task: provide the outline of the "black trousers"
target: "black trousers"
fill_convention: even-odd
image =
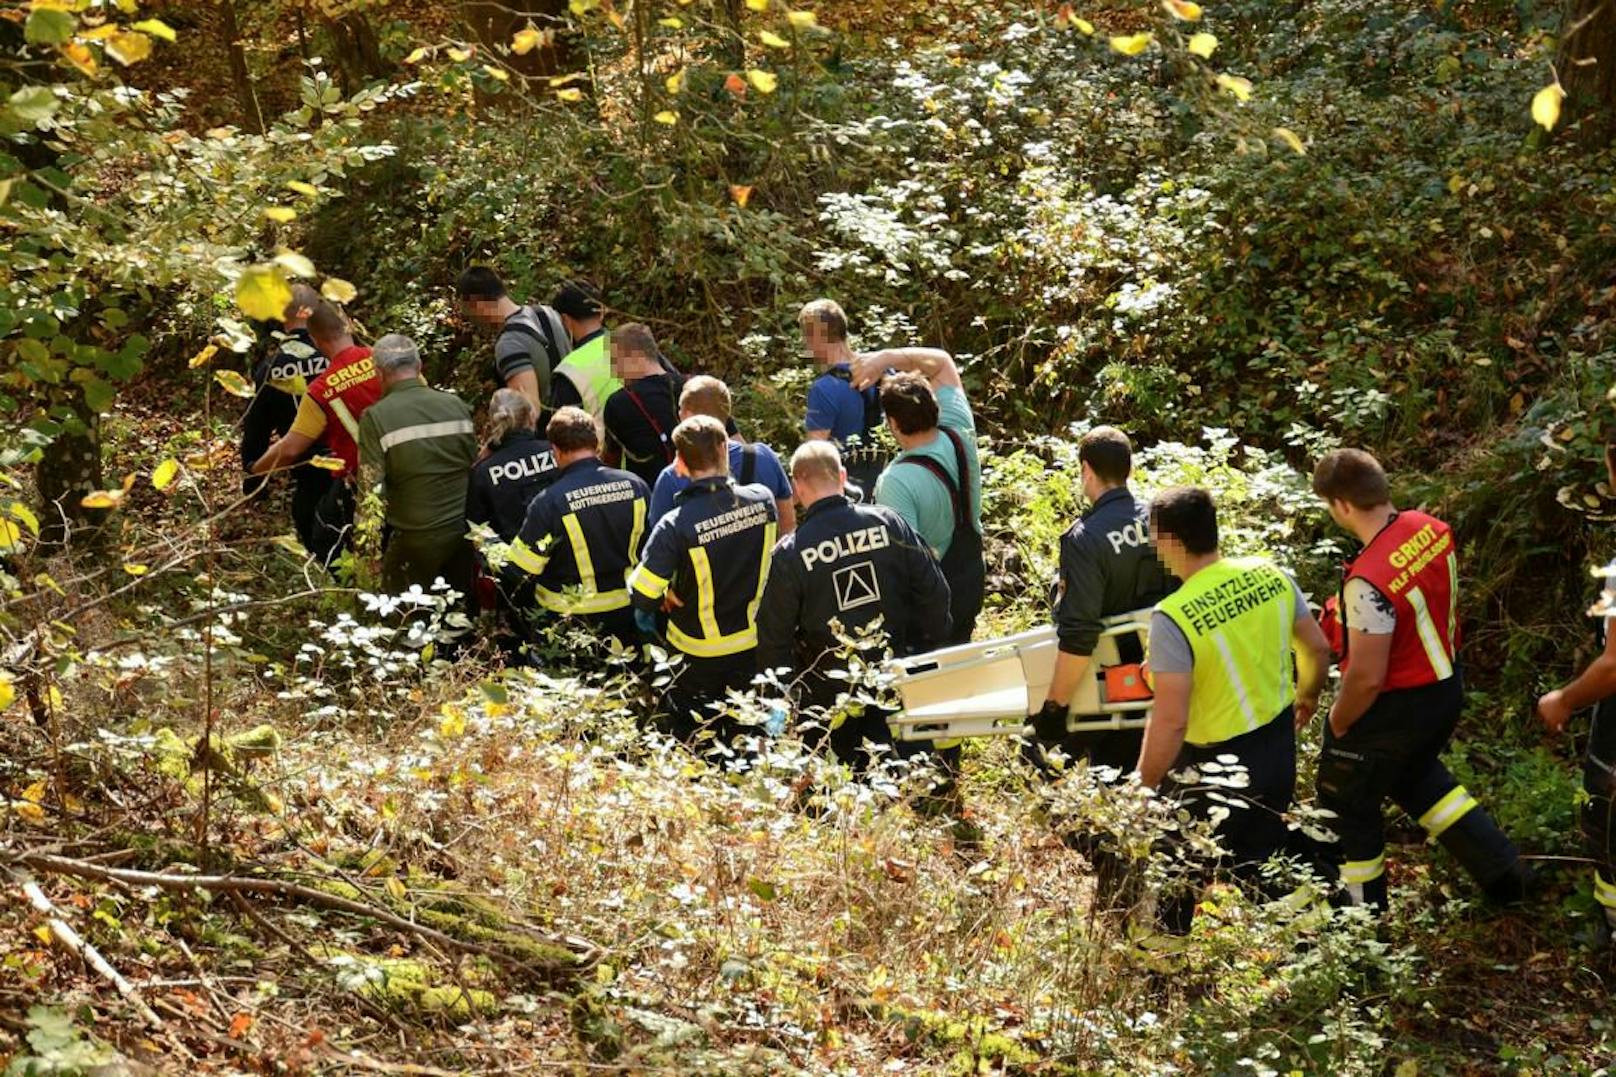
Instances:
[[[1595,708],[1590,738],[1584,765],[1584,789],[1588,797],[1581,808],[1580,819],[1588,854],[1595,862],[1595,896],[1603,908],[1608,922],[1616,928],[1616,852],[1611,844],[1616,832],[1616,696],[1603,701]]]
[[[1272,857],[1287,850],[1288,830],[1284,817],[1292,806],[1296,774],[1296,745],[1293,709],[1289,707],[1262,727],[1229,740],[1208,746],[1185,745],[1172,770],[1194,769],[1232,755],[1235,763],[1219,763],[1225,774],[1230,766],[1244,767],[1247,783],[1240,789],[1205,782],[1210,772],[1200,772],[1201,782],[1185,785],[1169,779],[1162,789],[1195,815],[1208,818],[1215,810],[1228,812],[1213,830],[1225,854],[1219,861],[1188,870],[1182,886],[1164,895],[1159,910],[1164,925],[1169,931],[1188,932],[1200,889],[1217,877],[1231,877],[1249,889],[1261,890],[1261,867]]]
[[[1318,805],[1335,812],[1342,882],[1351,901],[1384,909],[1388,903],[1384,869],[1384,802],[1390,798],[1454,855],[1466,871],[1490,891],[1520,874],[1519,852],[1440,759],[1458,723],[1463,703],[1463,681],[1458,673],[1444,681],[1418,688],[1384,692],[1342,738],[1327,730],[1317,778]]]
[[[355,504],[350,485],[346,481],[332,480],[317,497],[304,494],[301,485],[294,494],[293,507],[294,525],[300,541],[316,563],[329,570],[347,546],[354,522]]]
[[[719,713],[715,706],[723,703],[731,690],[744,690],[749,686],[756,671],[756,650],[749,649],[737,654],[719,657],[684,656],[665,691],[659,715],[671,734],[692,745],[703,732],[729,743],[746,728],[734,718]]]

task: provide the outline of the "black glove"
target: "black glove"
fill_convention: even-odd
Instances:
[[[1058,742],[1067,734],[1068,705],[1047,700],[1041,710],[1031,718],[1035,735],[1038,740],[1047,744]]]

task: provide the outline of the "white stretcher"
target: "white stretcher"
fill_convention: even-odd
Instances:
[[[1028,715],[1042,706],[1054,673],[1058,645],[1054,627],[1046,627],[999,639],[965,644],[891,662],[890,669],[904,708],[888,721],[895,737],[904,741],[933,740],[969,737],[1030,735]],[[1137,653],[1143,654],[1151,611],[1144,609],[1106,619],[1090,663],[1071,702],[1066,728],[1071,731],[1142,728],[1149,717],[1151,700],[1111,701],[1106,698],[1104,670],[1124,663],[1119,644],[1129,635],[1138,639]]]

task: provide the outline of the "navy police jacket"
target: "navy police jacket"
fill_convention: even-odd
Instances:
[[[488,455],[474,465],[468,487],[466,515],[468,523],[489,525],[507,544],[514,540],[521,528],[530,504],[537,493],[555,479],[558,474],[551,445],[531,430],[512,430],[489,450]]]
[[[1102,631],[1102,619],[1153,606],[1178,586],[1166,571],[1149,540],[1149,502],[1138,501],[1125,486],[1105,491],[1060,540],[1060,574],[1056,591],[1054,618],[1061,652],[1086,657],[1092,655]]]

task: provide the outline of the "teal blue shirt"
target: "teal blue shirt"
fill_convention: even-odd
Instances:
[[[935,475],[925,467],[901,463],[907,458],[921,456],[935,458],[954,481],[959,482],[955,452],[951,440],[939,430],[933,442],[899,454],[881,475],[875,487],[875,502],[897,511],[934,550],[939,558],[946,554],[951,544],[954,527],[954,507],[949,493]],[[963,443],[969,476],[972,524],[981,533],[981,468],[977,450],[973,414],[963,391],[953,387],[941,387],[936,392],[939,408],[939,426],[957,431]]]

